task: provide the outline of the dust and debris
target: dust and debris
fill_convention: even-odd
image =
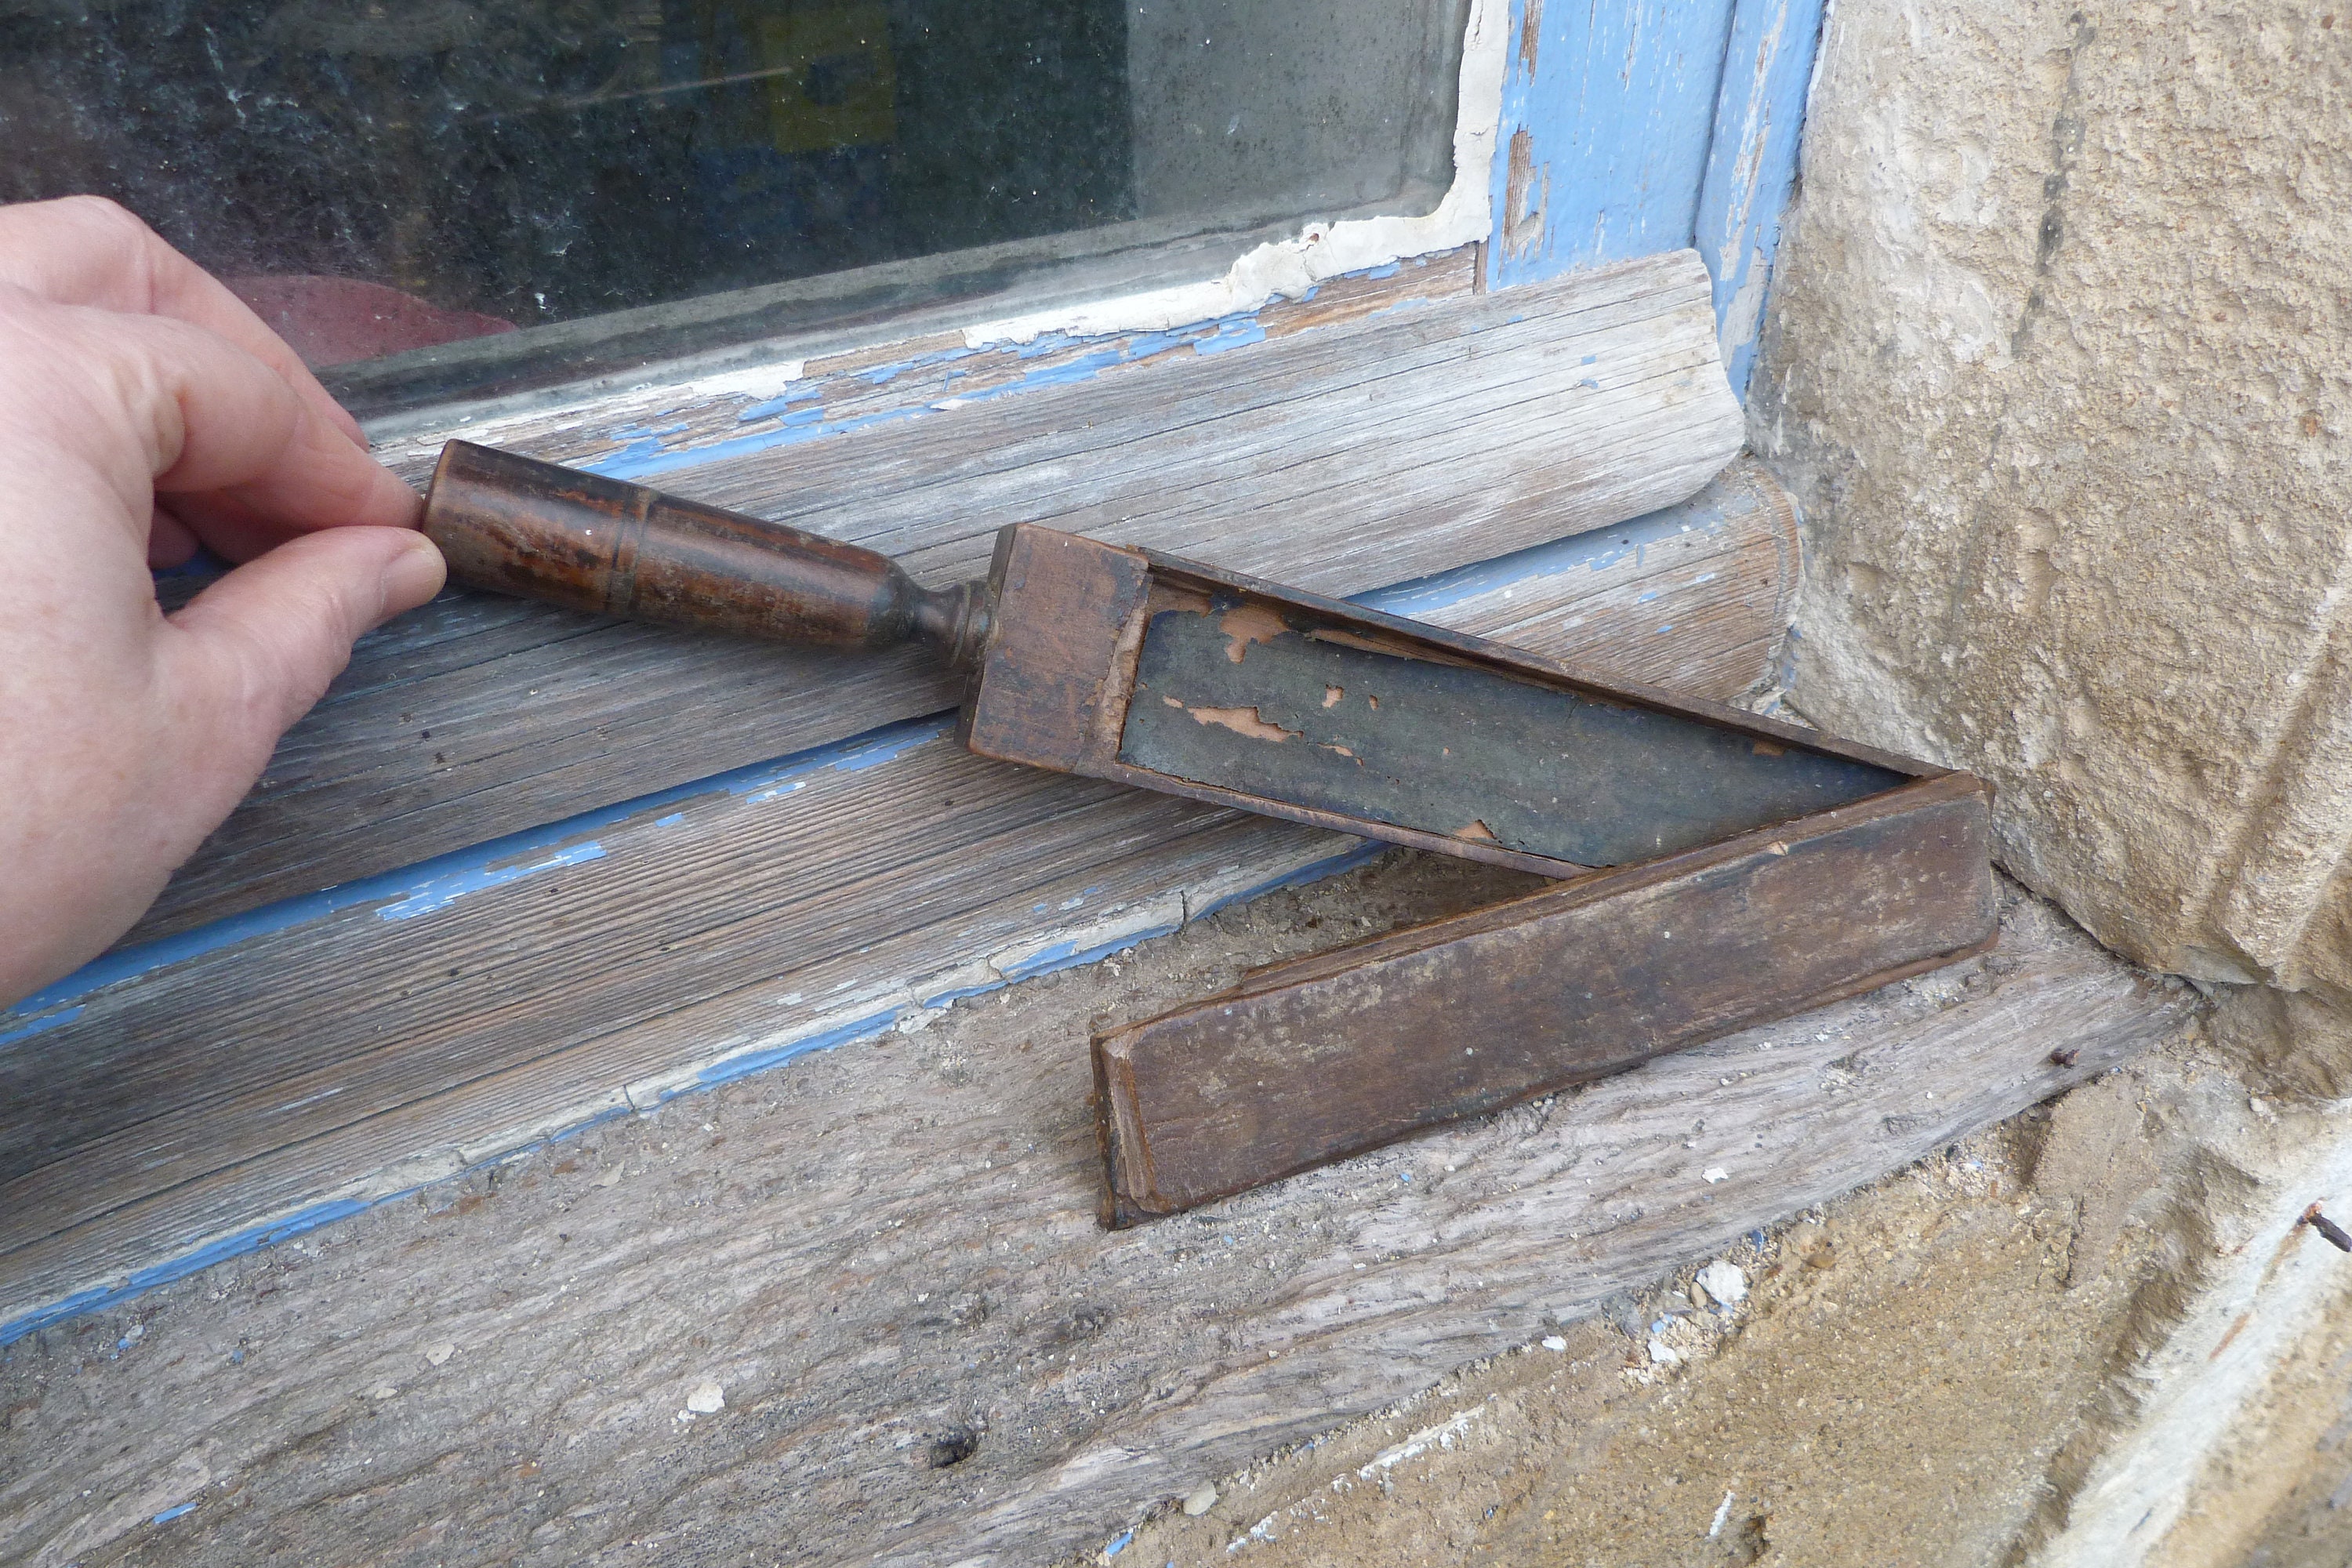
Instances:
[[[1748,1289],[1747,1275],[1738,1265],[1726,1258],[1717,1258],[1700,1270],[1696,1281],[1714,1301],[1727,1306],[1737,1306],[1746,1300]]]
[[[2062,1278],[2073,1231],[2056,1205],[2018,1211],[2050,1119],[2037,1110],[1743,1243],[1678,1281],[1611,1299],[1600,1312],[1543,1338],[1544,1354],[1506,1355],[1456,1375],[1405,1407],[1373,1417],[1227,1481],[1234,1506],[1273,1522],[1232,1553],[1265,1565],[1437,1561],[1714,1568],[1729,1563],[1997,1562],[2044,1502],[2050,1464],[2103,1395],[2099,1367],[2129,1337],[2134,1294],[2167,1263],[2153,1237],[2118,1253],[2100,1278],[2069,1289]],[[1172,1510],[1137,1527],[1139,1559],[1155,1565],[1226,1561],[1231,1539]],[[1423,1409],[1478,1412],[1455,1443],[1370,1467],[1431,1426]],[[1693,1284],[1715,1302],[1704,1312],[1686,1303]]]

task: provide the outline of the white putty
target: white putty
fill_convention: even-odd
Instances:
[[[1509,6],[1506,0],[1474,0],[1466,30],[1460,79],[1452,184],[1435,210],[1420,217],[1387,216],[1306,224],[1297,238],[1262,245],[1235,260],[1222,278],[975,324],[962,330],[967,346],[1030,342],[1049,331],[1082,336],[1163,330],[1256,310],[1277,297],[1297,298],[1323,280],[1485,239],[1490,232],[1492,165],[1499,132]]]
[[[799,358],[759,364],[702,377],[681,384],[681,390],[697,397],[740,395],[761,401],[780,395],[803,377],[806,363]]]

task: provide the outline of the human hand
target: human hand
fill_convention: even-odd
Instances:
[[[432,597],[445,578],[439,553],[415,530],[421,504],[415,491],[368,457],[364,437],[288,348],[223,287],[111,202],[72,198],[0,208],[0,1006],[68,973],[121,935],[259,775],[283,731],[319,700],[363,631]],[[238,565],[173,615],[160,609],[148,567],[184,563],[201,543]]]

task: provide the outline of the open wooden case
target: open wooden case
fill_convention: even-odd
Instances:
[[[989,581],[999,612],[963,710],[965,742],[982,755],[1087,774],[1560,878],[1552,888],[1254,974],[1232,992],[1097,1036],[1092,1052],[1110,1226],[1175,1212],[1465,1116],[1478,1114],[1985,951],[1997,935],[1987,783],[1969,776],[1234,574],[1047,530],[1018,526],[1001,536]]]

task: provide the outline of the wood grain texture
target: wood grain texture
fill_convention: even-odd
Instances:
[[[1278,299],[1245,315],[1162,331],[1083,338],[1053,332],[1031,341],[971,344],[961,330],[934,330],[890,339],[887,325],[866,324],[824,335],[814,353],[781,361],[761,357],[707,375],[586,387],[572,400],[507,412],[461,416],[458,424],[428,413],[380,439],[377,452],[394,469],[420,483],[432,468],[443,439],[458,435],[564,464],[648,456],[673,466],[730,442],[796,430],[803,441],[886,419],[903,418],[941,402],[964,402],[1081,381],[1169,355],[1215,353],[1257,337],[1280,338],[1365,319],[1377,313],[1466,297],[1478,288],[1475,246],[1326,281],[1297,300]],[[936,326],[964,316],[953,310]]]
[[[1515,47],[1506,82],[1493,196],[1497,237],[1488,251],[1489,285],[1499,290],[1621,258],[1689,245],[1710,146],[1734,0],[1602,0],[1588,5],[1513,0]]]
[[[1498,643],[1153,553],[1151,591],[1116,761],[1087,771],[1129,784],[1556,877],[1646,859],[1882,792],[1921,772],[1921,764],[1855,748],[1812,731],[1544,659]]]
[[[1105,1220],[1123,1226],[1179,1211],[1449,1121],[1598,1077],[1739,1028],[1766,1024],[1982,951],[1996,932],[1989,785],[1948,773],[1854,804],[1643,865],[1573,881],[1253,976],[1234,991],[1095,1037],[1098,1125],[1108,1178]]]
[[[66,1294],[178,1244],[362,1184],[394,1191],[453,1148],[508,1149],[615,1106],[643,1108],[742,1058],[780,1058],[840,1033],[873,1034],[937,997],[1004,983],[1031,952],[1092,923],[1105,941],[1174,927],[1212,883],[1273,879],[1301,861],[1347,853],[1335,836],[1286,844],[1252,820],[1197,808],[1179,813],[1136,791],[973,759],[942,721],[917,725],[888,755],[830,757],[655,808],[523,861],[532,870],[482,889],[429,887],[342,910],[94,996],[72,1023],[0,1057],[0,1269],[10,1306]],[[98,1232],[116,1238],[91,1269]]]
[[[1000,526],[1027,520],[1346,595],[1635,517],[1691,495],[1738,449],[1743,429],[1717,360],[1706,273],[1686,251],[1511,294],[1410,302],[1306,329],[1093,365],[1081,355],[1041,384],[876,409],[853,398],[840,414],[822,400],[738,423],[750,433],[697,445],[711,410],[681,410],[663,437],[537,426],[507,433],[519,448],[593,466],[896,556],[928,587],[981,575]],[[377,634],[319,709],[289,734],[254,795],[201,849],[129,940],[134,943],[572,814],[953,705],[961,688],[909,652],[872,658],[748,647],[497,600],[451,595]],[[888,364],[821,383],[896,384]],[[902,374],[918,390],[941,368],[928,363]]]
[[[221,1269],[144,1306],[144,1341],[106,1360],[129,1315],[19,1342],[0,1372],[0,1399],[24,1417],[0,1436],[0,1558],[194,1565],[360,1560],[408,1568],[469,1554],[537,1567],[667,1561],[1010,1564],[1097,1547],[1148,1507],[1421,1389],[1463,1363],[1525,1343],[1744,1232],[1828,1198],[2125,1060],[2179,1026],[2188,998],[2127,971],[2031,900],[2008,899],[2002,949],[1980,961],[1349,1162],[1155,1227],[1106,1235],[1092,1217],[1097,1173],[1077,1032],[1085,1020],[1215,963],[1294,951],[1296,924],[1366,907],[1328,887],[1302,896],[1285,928],[1208,922],[1108,965],[955,1011],[923,1033],[811,1057],[787,1072],[677,1103]],[[166,1531],[147,1528],[148,1497],[188,1454],[207,1467],[196,1510]],[[686,1394],[705,1377],[724,1383],[725,1411],[682,1422]]]
[[[1825,6],[1824,0],[1734,0],[1728,43],[1696,211],[1693,241],[1713,275],[1720,342],[1729,384],[1743,399],[1757,353],[1769,280],[1783,214],[1796,176],[1801,133]]]
[[[969,688],[959,732],[974,752],[997,760],[1101,776],[1099,767],[1086,765],[1112,751],[1128,700],[1135,650],[1150,586],[1150,569],[1144,555],[1068,533],[1015,525],[999,537],[984,595],[992,607],[989,639]]]
[[[1743,398],[1753,363],[1781,216],[1793,185],[1806,98],[1824,9],[1820,0],[1716,0],[1683,5],[1632,0],[1581,6],[1513,0],[1512,27],[1517,45],[1507,77],[1500,137],[1505,152],[1492,174],[1496,238],[1487,251],[1488,283],[1498,289],[1645,251],[1696,245],[1711,274],[1724,360],[1732,390]]]
[[[468,854],[179,939],[193,951],[63,988],[1,1015],[0,1220],[1,1318],[154,1268],[277,1216],[401,1188],[565,1126],[826,1039],[887,1026],[921,1001],[1126,943],[1243,890],[1357,851],[1356,841],[1114,787],[981,762],[955,745],[944,715],[551,826]],[[1739,633],[1679,668],[1694,696],[1729,696],[1766,672],[1754,639],[1789,583],[1745,568],[1790,548],[1786,504],[1744,464],[1685,507],[1618,529],[1418,582],[1376,598],[1472,634],[1498,624],[1554,652],[1655,658],[1658,605],[1625,590],[1643,582],[1682,608],[1721,584]],[[412,634],[390,656],[426,669],[447,653],[434,637]],[[452,636],[501,637],[498,620]]]
[[[832,539],[669,496],[655,489],[461,440],[446,444],[426,496],[421,528],[441,552],[452,583],[533,600],[563,609],[731,637],[877,653],[911,642],[927,647],[951,668],[965,666],[987,623],[971,584],[921,590],[887,556]]]

